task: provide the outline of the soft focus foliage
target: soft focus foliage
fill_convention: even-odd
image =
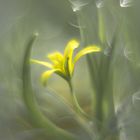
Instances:
[[[56,140],[46,133],[42,127],[37,127],[28,112],[28,109],[23,99],[23,81],[22,76],[23,60],[27,42],[33,32],[39,32],[39,36],[33,46],[32,57],[44,61],[46,60],[45,55],[55,51],[63,52],[65,44],[72,38],[76,38],[81,41],[83,47],[92,44],[97,44],[101,46],[103,51],[99,54],[88,55],[86,59],[79,60],[73,79],[74,89],[78,99],[79,103],[84,110],[90,117],[89,121],[78,116],[73,110],[71,106],[71,100],[68,85],[60,78],[56,76],[52,77],[49,82],[47,88],[43,88],[38,80],[41,74],[46,68],[31,65],[32,87],[39,105],[39,110],[52,122],[59,127],[78,136],[77,140],[96,140],[100,139],[111,140],[140,140],[140,108],[140,90],[139,86],[140,82],[140,46],[139,48],[140,40],[140,21],[139,14],[140,0],[58,0],[44,0],[40,1],[36,0],[1,0],[0,3],[0,47],[1,45],[0,57],[0,139],[5,140],[45,140],[46,138]]]

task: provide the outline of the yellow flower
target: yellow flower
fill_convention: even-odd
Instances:
[[[37,60],[33,59],[31,59],[31,62],[34,63],[40,64],[45,66],[49,68],[50,70],[45,71],[41,76],[41,80],[44,86],[46,83],[49,77],[54,73],[55,73],[59,75],[65,79],[65,80],[69,81],[72,77],[74,70],[75,65],[78,60],[83,56],[89,53],[96,52],[98,52],[102,50],[98,47],[94,45],[88,46],[83,49],[76,54],[74,58],[73,57],[73,53],[75,49],[79,46],[79,42],[75,40],[70,40],[72,41],[69,41],[64,51],[64,54],[62,54],[59,52],[55,52],[48,55],[47,57],[50,59],[51,63]]]

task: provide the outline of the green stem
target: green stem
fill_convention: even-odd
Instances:
[[[82,128],[84,128],[84,129],[87,133],[89,136],[91,140],[94,140],[95,138],[95,136],[93,132],[88,123],[90,122],[89,119],[89,117],[86,113],[80,106],[77,99],[74,91],[73,88],[71,80],[70,79],[68,83],[69,85],[72,97],[74,108],[76,112],[75,117],[75,118]]]
[[[51,139],[64,140],[76,140],[76,137],[72,134],[58,127],[47,118],[40,110],[36,100],[35,97],[32,87],[31,82],[30,66],[29,63],[30,55],[32,46],[37,36],[38,35],[33,35],[29,40],[26,45],[23,63],[22,80],[23,78],[23,98],[29,112],[29,114],[31,117],[33,121],[36,125],[38,127],[39,127],[43,128],[46,132],[45,134],[51,138]]]
[[[103,11],[99,8],[97,9],[98,11],[98,23],[99,29],[98,27],[99,34],[99,38],[101,42],[101,43],[105,43],[106,39],[105,30],[105,24],[103,15]]]
[[[84,118],[89,119],[89,117],[85,111],[81,108],[78,102],[75,92],[74,92],[71,80],[68,81],[68,82],[70,89],[73,103],[75,110],[77,113],[83,115],[83,117],[86,117]]]

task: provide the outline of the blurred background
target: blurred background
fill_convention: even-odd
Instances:
[[[40,130],[33,128],[28,119],[27,111],[26,106],[23,101],[22,92],[22,83],[21,74],[23,62],[23,57],[25,49],[25,45],[28,39],[33,33],[38,32],[39,36],[34,44],[32,54],[32,58],[43,60],[47,60],[46,55],[51,52],[58,51],[63,52],[66,45],[69,40],[74,38],[78,39],[80,38],[79,29],[75,27],[77,24],[77,18],[75,14],[72,9],[70,2],[66,0],[40,0],[0,0],[0,44],[1,48],[0,53],[0,139],[4,140],[41,139],[41,137],[37,136]],[[42,110],[54,121],[58,123],[63,127],[67,127],[64,122],[68,120],[66,113],[65,105],[58,100],[53,93],[54,92],[58,94],[64,98],[68,101],[70,100],[69,88],[66,82],[60,77],[55,75],[50,78],[47,89],[41,86],[40,79],[40,74],[47,69],[39,65],[32,65],[32,78],[34,90],[35,90],[39,101],[42,105]],[[77,91],[77,95],[84,95],[82,96],[78,96],[80,100],[85,100],[82,105],[87,104],[91,97],[84,99],[85,93],[89,95],[90,90],[86,91],[90,86],[89,82],[88,74],[84,58],[79,64],[75,73],[75,78],[78,82],[75,81],[75,90]],[[85,74],[84,80],[79,79],[81,75]],[[85,67],[80,68],[84,63]],[[51,96],[49,92],[53,92]],[[84,87],[81,89],[80,87]],[[72,126],[68,126],[71,128]]]
[[[140,140],[140,125],[139,121],[140,115],[140,91],[139,87],[140,81],[140,46],[139,48],[140,40],[140,29],[139,27],[140,23],[139,12],[140,0],[58,0],[0,0],[0,139],[5,140],[40,140],[44,139],[41,134],[41,129],[37,128],[34,128],[28,115],[26,106],[24,103],[22,95],[22,81],[21,74],[23,62],[23,57],[25,49],[25,45],[28,39],[33,33],[38,32],[39,35],[33,46],[32,55],[31,57],[40,60],[47,60],[46,55],[54,51],[59,51],[63,53],[64,48],[69,40],[75,38],[81,41],[82,43],[81,47],[92,43],[97,44],[104,40],[106,45],[101,54],[106,59],[111,58],[110,67],[104,66],[108,63],[103,63],[103,70],[96,69],[100,73],[91,75],[91,68],[86,61],[89,59],[82,58],[77,64],[73,79],[74,88],[81,107],[88,113],[93,115],[94,111],[92,113],[92,99],[94,91],[93,83],[97,81],[100,86],[99,77],[106,87],[107,91],[105,94],[106,98],[110,96],[109,91],[113,96],[113,101],[115,110],[115,114],[117,117],[120,136],[121,140]],[[58,76],[54,74],[49,80],[47,88],[43,88],[40,82],[40,74],[47,68],[37,65],[31,65],[32,79],[32,85],[41,109],[48,117],[53,122],[59,126],[81,135],[82,140],[84,140],[88,137],[83,132],[80,127],[75,124],[72,117],[67,110],[67,106],[65,102],[69,104],[71,101],[69,88],[66,82]],[[113,56],[110,58],[110,51],[113,47],[110,45],[115,35],[115,44]],[[104,36],[103,38],[99,28],[103,22],[104,26]],[[99,19],[99,11],[103,18]],[[114,128],[112,122],[109,127]],[[106,100],[105,98],[104,104],[106,109]],[[101,56],[94,58],[99,60]]]

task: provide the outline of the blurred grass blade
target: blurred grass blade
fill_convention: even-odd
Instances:
[[[98,26],[99,34],[99,38],[102,44],[104,44],[106,40],[105,30],[105,26],[103,14],[101,8],[96,9],[98,10],[98,22],[99,28]]]

